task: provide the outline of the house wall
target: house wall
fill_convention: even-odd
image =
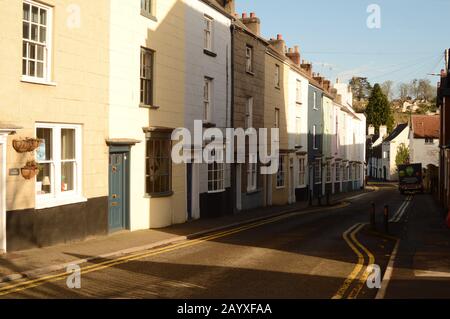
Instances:
[[[323,92],[316,87],[310,84],[308,92],[309,96],[308,101],[308,160],[310,165],[309,170],[309,180],[310,188],[313,192],[314,196],[318,196],[323,192],[322,183],[315,183],[314,179],[315,173],[315,167],[314,165],[316,158],[322,158],[323,154],[323,134],[324,130],[323,115]],[[316,125],[316,144],[317,148],[314,147],[313,138],[313,126]],[[316,109],[314,106],[314,92],[316,92]]]
[[[399,145],[404,144],[409,148],[409,128],[407,127],[393,140],[389,142],[383,142],[383,150],[382,169],[386,166],[387,174],[387,181],[394,181],[398,180],[397,166],[395,162],[398,151]],[[384,152],[389,152],[389,158],[384,158]]]
[[[411,133],[410,142],[410,159],[411,163],[421,163],[424,168],[431,164],[432,165],[439,166],[439,139],[434,139],[432,144],[427,144],[424,139],[413,138],[413,133]]]
[[[105,140],[108,134],[109,46],[109,18],[110,2],[105,0],[94,1],[82,0],[76,2],[80,15],[80,26],[71,23],[78,17],[71,1],[61,0],[47,0],[42,3],[53,8],[51,60],[51,83],[46,85],[25,82],[21,80],[22,70],[22,60],[19,54],[22,50],[22,1],[4,0],[0,14],[0,26],[2,30],[0,60],[6,62],[0,66],[1,98],[0,119],[23,127],[16,135],[8,137],[6,160],[6,196],[8,251],[66,242],[106,233],[107,229],[108,161],[108,152]],[[57,206],[50,204],[48,209],[38,209],[36,201],[35,180],[26,180],[19,176],[9,176],[9,170],[22,168],[35,155],[17,153],[12,147],[12,140],[28,137],[36,137],[36,122],[77,124],[82,126],[82,179],[81,194],[64,202],[72,205]],[[78,225],[68,232],[69,225]],[[99,18],[99,12],[106,13]]]
[[[142,141],[131,149],[130,204],[130,229],[134,230],[164,227],[173,224],[185,222],[187,217],[186,206],[186,172],[184,164],[172,166],[172,196],[161,198],[150,198],[146,196],[145,183],[145,163],[146,139],[143,127],[165,127],[174,129],[185,125],[185,97],[186,47],[185,24],[187,6],[182,1],[174,0],[156,1],[156,21],[140,15],[140,1],[111,0],[110,33],[110,81],[109,86],[110,114],[109,119],[110,123],[109,138],[128,138]],[[140,106],[140,50],[141,46],[155,51],[154,68],[154,103],[157,109],[150,109]]]
[[[185,20],[184,24],[185,36],[185,54],[184,59],[186,63],[184,75],[185,89],[185,117],[184,126],[193,132],[195,120],[202,120],[204,113],[203,100],[204,78],[208,77],[213,79],[211,113],[211,123],[225,134],[225,128],[231,127],[231,53],[231,19],[202,1],[182,0],[185,7]],[[229,198],[231,194],[222,194],[223,196],[208,193],[208,164],[194,164],[194,170],[198,170],[198,178],[192,178],[192,191],[193,201],[192,214],[193,219],[211,215],[219,210],[212,210],[209,197],[213,197],[218,207],[227,207],[226,211],[232,211]],[[213,18],[212,50],[216,57],[211,56],[204,53],[204,15]],[[225,186],[226,192],[231,192],[230,165],[226,165],[225,174]]]
[[[233,34],[234,40],[233,62],[234,80],[234,105],[233,128],[245,128],[246,110],[247,98],[253,97],[253,128],[258,129],[264,127],[264,117],[265,95],[260,93],[264,92],[266,78],[265,75],[265,58],[267,44],[259,39],[248,31],[243,30],[239,27],[236,27]],[[257,187],[257,192],[247,193],[247,164],[242,164],[239,169],[240,173],[240,200],[240,209],[245,210],[251,209],[262,206],[264,203],[263,189],[264,181],[264,176],[258,174]],[[253,73],[246,72],[246,46],[249,45],[253,48]]]

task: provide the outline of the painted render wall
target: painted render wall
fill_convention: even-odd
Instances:
[[[24,166],[26,161],[35,157],[31,154],[19,154],[11,147],[14,139],[36,136],[35,123],[40,122],[78,124],[82,126],[82,178],[81,197],[78,201],[95,198],[108,196],[108,153],[105,141],[107,135],[108,125],[109,30],[108,15],[99,15],[99,12],[109,12],[109,1],[105,0],[94,1],[79,0],[81,25],[73,29],[68,22],[73,14],[67,10],[73,2],[66,0],[48,0],[41,2],[53,8],[52,60],[51,64],[52,68],[51,85],[28,83],[21,81],[22,67],[22,1],[9,0],[3,2],[0,14],[1,42],[0,58],[3,62],[0,66],[0,95],[1,99],[0,114],[0,121],[24,127],[16,135],[8,137],[7,154],[7,170]],[[35,179],[27,181],[20,176],[7,176],[6,204],[8,212],[35,208]]]
[[[409,127],[406,127],[395,139],[389,142],[383,142],[382,147],[382,167],[380,168],[386,167],[387,175],[387,180],[394,181],[398,180],[398,176],[397,169],[395,162],[399,146],[404,143],[409,148]],[[389,152],[388,158],[384,158],[385,152]]]
[[[111,0],[110,49],[110,88],[109,92],[110,108],[110,123],[109,138],[127,138],[142,141],[131,149],[130,197],[130,229],[134,230],[164,227],[173,224],[186,222],[186,197],[185,186],[186,174],[185,165],[172,165],[172,197],[150,198],[146,196],[145,183],[145,154],[146,148],[143,127],[161,127],[174,128],[183,127],[185,123],[184,112],[186,61],[185,46],[185,19],[186,5],[180,0],[172,0],[156,1],[156,21],[140,15],[140,1]],[[154,70],[154,103],[159,109],[150,109],[140,106],[140,47],[145,47],[155,51]]]
[[[410,150],[410,159],[411,163],[421,163],[424,168],[431,164],[432,165],[439,166],[439,139],[434,139],[432,144],[425,143],[425,139],[413,138],[413,133],[411,130],[409,146]]]

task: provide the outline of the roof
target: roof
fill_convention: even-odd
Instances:
[[[393,131],[384,141],[385,142],[389,142],[393,140],[399,136],[407,127],[408,129],[408,124],[406,123],[402,124],[399,124]]]
[[[414,138],[436,138],[436,139],[440,137],[440,116],[438,115],[429,116],[423,115],[414,115],[411,120],[411,124],[414,134]]]

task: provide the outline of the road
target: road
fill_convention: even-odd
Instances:
[[[0,287],[0,298],[175,298],[179,299],[216,298],[224,299],[231,298],[375,298],[378,289],[369,289],[366,284],[368,263],[378,264],[384,272],[396,241],[382,235],[382,207],[388,204],[393,215],[396,211],[407,213],[408,200],[415,201],[414,197],[403,196],[392,186],[382,186],[378,191],[348,200],[344,205],[309,214],[295,213],[209,235],[205,237],[109,260],[99,260],[94,263],[82,265],[81,289],[68,289],[66,274],[53,273],[41,278],[12,282]],[[369,211],[372,200],[377,206],[378,234],[365,225],[369,220]],[[405,217],[398,215],[399,223]],[[90,256],[77,256],[83,258]]]

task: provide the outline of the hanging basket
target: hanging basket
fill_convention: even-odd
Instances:
[[[20,140],[13,140],[13,148],[17,151],[15,152],[22,153],[32,152],[34,151],[39,147],[43,140],[31,138],[26,138],[28,139]]]
[[[27,180],[31,180],[32,179],[39,174],[39,167],[35,161],[31,161],[27,163],[26,166],[21,169],[21,173],[23,178]]]

